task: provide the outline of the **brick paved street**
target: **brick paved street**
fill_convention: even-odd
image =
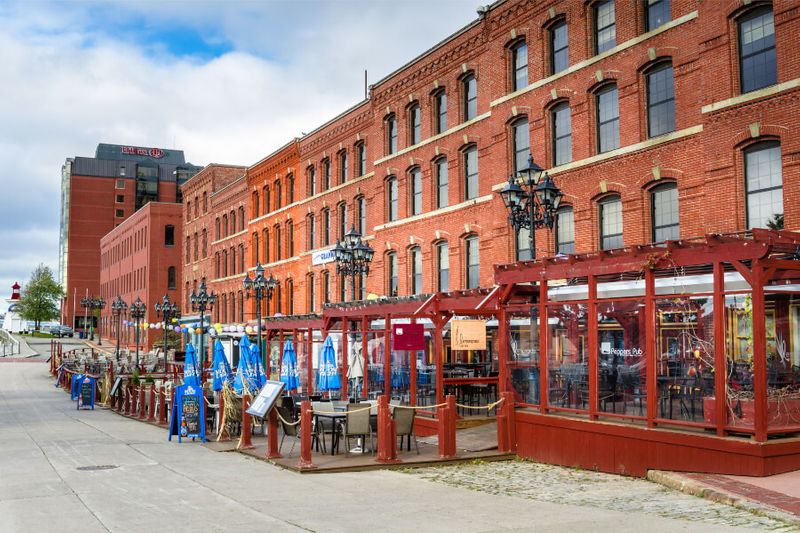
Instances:
[[[800,531],[799,527],[771,518],[678,492],[649,481],[577,469],[553,466],[524,461],[469,464],[407,471],[411,475],[439,483],[484,492],[488,494],[512,496],[542,502],[565,504],[616,511],[640,513],[668,518],[675,518],[717,525],[744,527],[769,531]]]

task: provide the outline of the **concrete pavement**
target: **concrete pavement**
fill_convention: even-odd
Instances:
[[[54,388],[45,364],[8,364],[0,365],[0,532],[55,531],[188,531],[193,530],[344,531],[482,531],[643,531],[748,531],[721,525],[672,519],[644,512],[623,512],[593,507],[548,503],[507,496],[488,494],[428,481],[399,472],[388,471],[302,476],[239,454],[214,452],[194,443],[167,443],[165,430],[124,418],[104,409],[78,412],[63,391]]]

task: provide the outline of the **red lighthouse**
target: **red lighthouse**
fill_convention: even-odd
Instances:
[[[20,298],[20,286],[16,281],[12,287],[12,291],[11,300],[19,300]]]

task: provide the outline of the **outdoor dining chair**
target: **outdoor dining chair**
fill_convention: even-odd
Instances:
[[[370,423],[370,416],[371,404],[365,403],[359,403],[355,404],[348,404],[343,433],[345,440],[346,450],[346,454],[350,454],[350,439],[356,437],[365,439],[363,446],[366,446],[366,437],[370,436],[371,450],[373,454],[375,450],[374,437]]]
[[[334,419],[326,417],[314,417],[315,421],[315,425],[313,429],[313,434],[317,436],[317,450],[318,452],[321,444],[322,452],[326,454],[325,434],[331,434],[331,445],[334,446],[336,439],[335,439],[338,428]],[[315,413],[326,412],[334,412],[334,408],[330,402],[315,402],[312,402],[312,408]]]
[[[407,446],[407,450],[410,451],[411,438],[413,437],[417,454],[419,454],[419,449],[416,436],[413,431],[416,412],[416,410],[400,406],[396,406],[393,411],[392,415],[395,422],[396,430],[396,436],[400,438],[400,449],[402,450],[404,437],[406,438]]]
[[[281,406],[277,406],[277,409],[280,416],[279,420],[283,433],[279,446],[279,454],[281,450],[284,440],[288,436],[293,437],[292,447],[290,450],[288,456],[292,453],[296,444],[300,437],[299,424],[294,425],[283,422],[292,420],[291,412],[285,407]]]

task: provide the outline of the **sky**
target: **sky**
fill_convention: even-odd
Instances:
[[[480,0],[181,0],[138,1],[128,0],[84,1],[0,0],[0,214],[0,312],[15,280],[24,285],[39,262],[50,266],[57,276],[61,167],[67,157],[93,156],[98,142],[183,149],[188,162],[199,165],[212,163],[251,165],[294,137],[310,131],[364,98],[364,69],[372,84],[475,19]]]

